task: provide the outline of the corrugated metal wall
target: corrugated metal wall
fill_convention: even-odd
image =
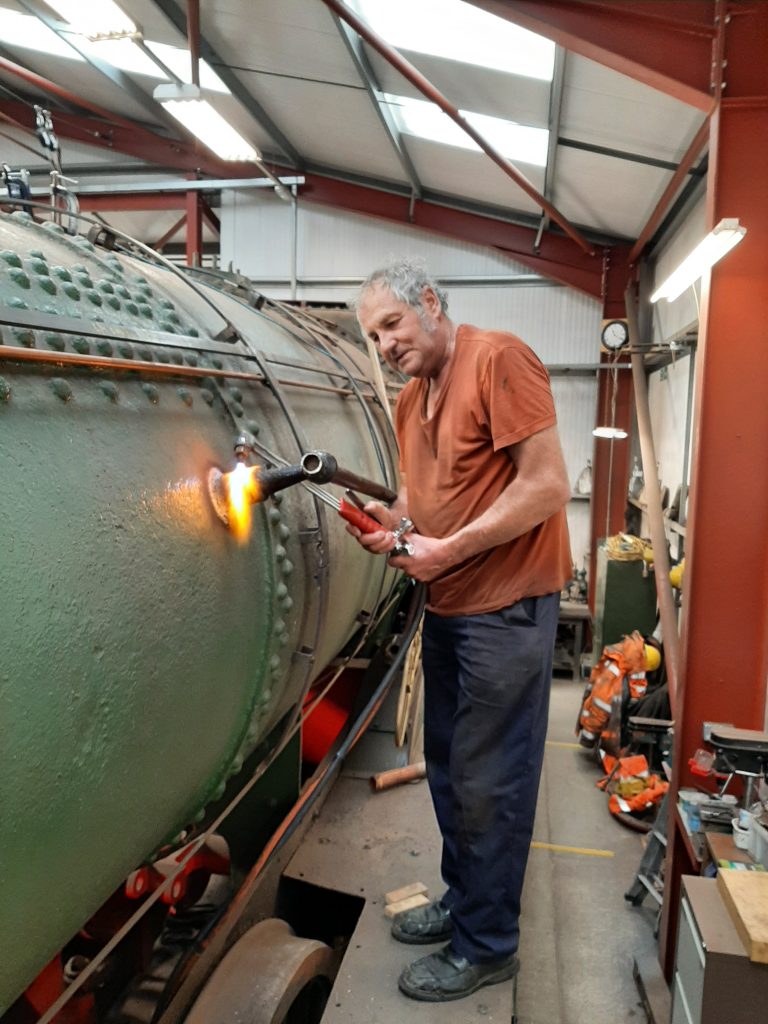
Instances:
[[[435,277],[455,279],[448,287],[450,314],[455,321],[511,331],[527,341],[547,366],[594,366],[599,357],[600,304],[584,295],[549,282],[530,283],[530,270],[483,247],[447,240],[412,227],[394,225],[372,218],[301,203],[298,208],[296,262],[297,298],[311,301],[346,302],[352,297],[361,278],[392,255],[423,256]],[[268,294],[276,298],[291,298],[293,208],[270,194],[245,190],[222,193],[221,240],[222,263],[252,278]],[[595,376],[553,376],[553,388],[567,468],[572,487],[592,455],[597,387]],[[574,560],[579,569],[588,564],[589,528],[589,501],[571,501],[568,510]],[[514,277],[523,277],[523,283],[512,283]],[[487,283],[494,278],[505,283]]]

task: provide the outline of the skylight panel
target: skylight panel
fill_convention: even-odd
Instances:
[[[0,12],[0,38],[5,45],[33,50],[40,53],[79,61],[84,60],[70,45],[36,17],[19,13],[2,8]]]
[[[461,110],[461,114],[492,146],[509,159],[542,167],[546,166],[549,135],[548,130],[524,125],[492,116]],[[447,145],[480,151],[480,147],[450,118],[433,103],[408,97],[385,95],[402,132]]]
[[[151,58],[128,38],[118,39],[100,39],[94,42],[83,36],[77,36],[77,43],[80,48],[97,59],[128,73],[143,75],[157,79],[167,80],[167,77]]]
[[[460,0],[354,0],[359,13],[375,31],[395,47],[495,69],[512,74],[548,81],[553,77],[555,46],[553,42]]]
[[[161,43],[147,41],[146,45],[160,60],[184,82],[188,84],[192,84],[190,57],[188,50]],[[199,60],[200,88],[223,93],[228,93],[229,89],[204,59]]]
[[[137,32],[137,26],[113,0],[47,0],[48,6],[54,9],[59,16],[72,27],[74,31],[92,38],[104,36],[119,36],[130,35]]]

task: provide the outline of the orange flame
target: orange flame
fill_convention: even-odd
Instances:
[[[259,467],[248,467],[242,462],[238,462],[235,469],[224,476],[228,498],[229,526],[240,543],[245,543],[250,535],[251,519],[251,505],[260,499],[260,490],[256,474]]]

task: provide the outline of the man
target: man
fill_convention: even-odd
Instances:
[[[448,890],[440,900],[395,918],[392,933],[401,942],[421,944],[449,941],[444,948],[412,963],[399,978],[400,989],[411,998],[429,1001],[456,999],[517,974],[520,896],[531,837],[546,730],[553,649],[559,608],[559,593],[572,569],[564,507],[571,493],[556,429],[555,413],[547,372],[532,351],[515,336],[451,323],[445,296],[418,262],[402,260],[373,273],[363,285],[357,305],[359,323],[389,365],[411,378],[398,399],[395,422],[401,453],[402,486],[396,503],[389,509],[374,501],[365,507],[384,525],[382,531],[356,537],[372,553],[387,553],[393,545],[392,529],[406,513],[416,528],[408,536],[414,554],[390,558],[391,564],[429,585],[423,635],[425,690],[425,752],[429,785],[443,841],[441,871]]]

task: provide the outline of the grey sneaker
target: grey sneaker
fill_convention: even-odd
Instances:
[[[393,920],[391,933],[396,940],[408,944],[426,944],[444,942],[451,938],[452,928],[449,910],[440,899],[397,915]]]
[[[500,983],[515,977],[519,970],[519,960],[516,953],[503,960],[485,964],[473,964],[457,954],[449,944],[439,951],[417,960],[403,971],[398,982],[399,989],[407,996],[418,1001],[438,1002],[456,1000],[468,996],[484,986]]]

